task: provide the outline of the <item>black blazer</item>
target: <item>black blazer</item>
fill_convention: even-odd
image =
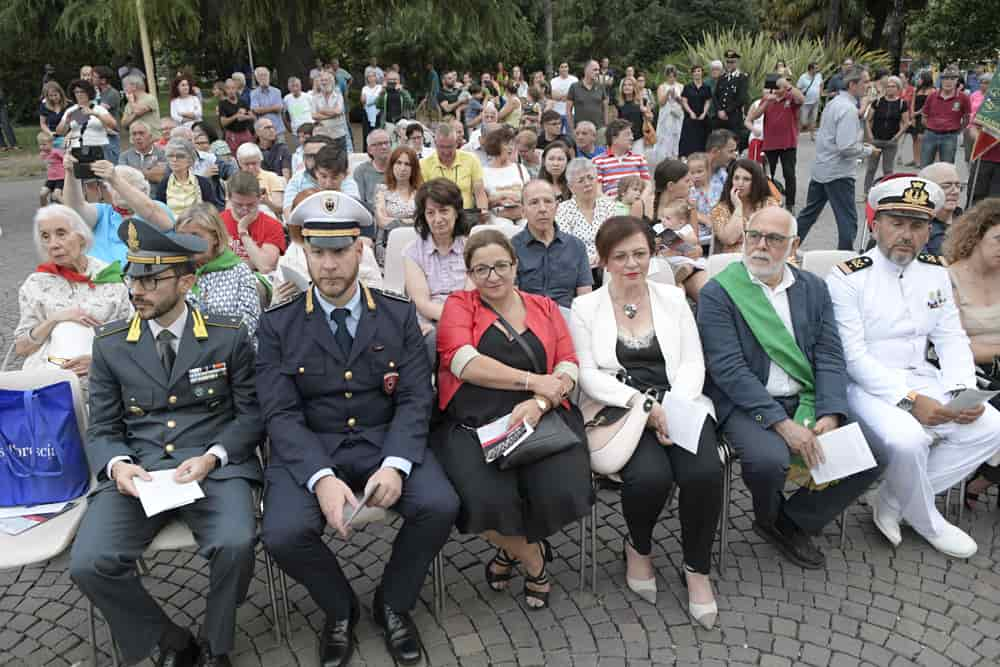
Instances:
[[[707,370],[705,392],[715,403],[719,424],[723,423],[735,408],[744,410],[766,429],[788,417],[784,409],[766,390],[771,361],[728,294],[714,278],[708,282],[700,292],[697,319]],[[789,266],[795,277],[788,294],[795,339],[812,366],[816,383],[816,418],[829,415],[847,416],[847,371],[831,298],[825,282],[813,274]]]
[[[214,205],[219,212],[225,209],[225,203],[210,179],[206,177],[195,175],[201,191],[201,197],[202,201]],[[152,194],[152,198],[167,204],[167,183],[171,172],[168,170],[158,184],[156,184],[155,189]]]

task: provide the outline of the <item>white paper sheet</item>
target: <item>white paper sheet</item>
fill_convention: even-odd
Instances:
[[[852,423],[817,437],[825,459],[824,463],[810,469],[815,484],[823,484],[840,479],[877,466],[868,444],[858,424]]]
[[[51,503],[29,506],[20,506],[0,507],[0,519],[4,519],[41,514],[58,513],[62,511],[68,503],[66,502]]]
[[[673,443],[692,453],[697,455],[700,438],[706,419],[710,413],[707,407],[697,402],[678,398],[673,396],[668,392],[664,397],[662,404],[666,415],[668,435]]]
[[[205,496],[198,482],[192,482],[180,484],[173,480],[176,469],[150,471],[151,481],[145,481],[137,477],[133,478],[139,495],[139,499],[148,518],[165,511],[190,504]]]
[[[308,289],[309,285],[309,279],[299,272],[287,266],[281,266],[280,269],[284,280],[291,282],[297,286],[300,290],[304,291]]]
[[[969,409],[977,407],[990,400],[1000,393],[997,391],[987,391],[974,388],[965,389],[945,405],[946,409],[957,411]]]

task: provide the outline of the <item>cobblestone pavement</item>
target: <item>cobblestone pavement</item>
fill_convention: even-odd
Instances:
[[[616,493],[600,491],[598,530],[598,578],[596,594],[579,591],[579,544],[575,525],[552,537],[557,555],[549,570],[554,582],[551,609],[531,612],[521,601],[522,579],[514,579],[511,592],[494,593],[484,584],[483,564],[493,552],[482,539],[454,534],[445,549],[446,608],[440,620],[431,615],[431,586],[429,577],[415,615],[432,665],[788,665],[888,667],[954,665],[983,667],[1000,665],[1000,536],[996,492],[961,521],[980,544],[979,554],[968,561],[955,561],[938,554],[907,528],[902,546],[894,551],[874,529],[866,507],[857,503],[848,512],[846,544],[840,549],[838,525],[830,525],[820,541],[829,560],[826,570],[805,571],[787,562],[751,530],[751,501],[741,481],[734,485],[730,526],[730,559],[724,579],[714,574],[721,617],[713,632],[694,627],[686,612],[686,594],[679,575],[681,560],[676,503],[665,511],[656,531],[655,559],[661,592],[655,607],[624,589],[621,542],[625,527]],[[0,665],[65,666],[91,663],[86,602],[69,580],[65,553],[49,563],[0,573]],[[234,664],[244,666],[316,665],[315,634],[324,619],[300,585],[291,585],[291,637],[287,645],[274,642],[263,563],[260,555],[248,598],[239,611]],[[0,271],[8,279],[0,290],[0,331],[6,347],[17,318],[16,286],[36,262],[29,235],[36,182],[0,183]],[[194,627],[201,621],[208,582],[205,562],[191,552],[158,554],[144,582],[174,619]],[[347,542],[331,541],[364,604],[368,606],[397,528],[391,524],[366,527]],[[354,665],[393,664],[369,615],[363,617],[357,632],[359,646]],[[805,247],[832,247],[834,235],[833,220],[827,210]],[[801,208],[813,147],[807,139],[800,149]],[[101,664],[110,664],[106,628],[98,623]]]

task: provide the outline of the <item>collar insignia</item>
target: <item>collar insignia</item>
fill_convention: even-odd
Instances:
[[[127,245],[130,251],[135,252],[139,251],[139,241],[137,231],[134,224],[131,220],[128,225],[127,236]]]

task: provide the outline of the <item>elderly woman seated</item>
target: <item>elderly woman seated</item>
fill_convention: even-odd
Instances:
[[[39,256],[44,261],[26,279],[19,289],[20,319],[14,333],[16,354],[26,357],[24,368],[60,367],[72,371],[84,380],[88,374],[91,358],[85,341],[92,337],[92,329],[107,322],[128,317],[132,310],[127,290],[121,280],[121,269],[117,263],[110,265],[86,254],[93,242],[93,233],[78,213],[64,205],[51,205],[38,210],[34,220],[34,237]],[[53,334],[57,329],[70,331],[71,349],[53,349]]]
[[[222,210],[225,206],[224,202],[220,199],[210,179],[194,173],[193,168],[198,158],[198,154],[192,142],[185,139],[171,139],[166,145],[164,151],[169,170],[168,176],[160,181],[154,193],[153,198],[166,204],[175,215],[179,216],[196,204],[204,202],[212,205],[218,210]]]
[[[256,332],[261,312],[261,299],[258,292],[258,279],[248,265],[230,249],[230,238],[225,224],[217,211],[211,205],[202,203],[191,207],[177,219],[176,232],[195,235],[205,240],[208,246],[206,251],[194,256],[196,283],[187,298],[190,303],[205,312],[242,318],[256,346]]]
[[[263,168],[263,154],[259,146],[253,143],[244,143],[237,148],[236,156],[240,170],[253,174],[257,179],[261,189],[261,204],[268,210],[264,211],[280,219],[282,212],[282,206],[286,182],[282,176]]]
[[[416,193],[415,227],[420,237],[404,250],[404,276],[406,292],[415,304],[422,331],[426,334],[432,331],[441,317],[444,303],[449,294],[464,287],[466,283],[466,269],[463,258],[468,230],[462,217],[462,193],[453,182],[444,178],[436,178],[424,183]]]
[[[593,501],[589,460],[581,413],[565,399],[574,388],[578,370],[572,339],[557,304],[545,296],[523,293],[514,287],[518,258],[504,233],[490,229],[472,235],[465,244],[463,260],[475,289],[453,292],[445,302],[438,332],[440,367],[438,383],[440,408],[445,412],[444,422],[431,437],[439,459],[462,501],[457,526],[464,533],[480,533],[498,549],[485,568],[485,580],[494,591],[503,591],[514,576],[514,568],[522,564],[525,604],[531,609],[546,608],[551,588],[545,569],[553,554],[546,538],[587,513]],[[550,410],[581,440],[576,444],[539,460],[506,470],[486,460],[476,429],[507,417],[507,428],[524,423],[534,428]]]

